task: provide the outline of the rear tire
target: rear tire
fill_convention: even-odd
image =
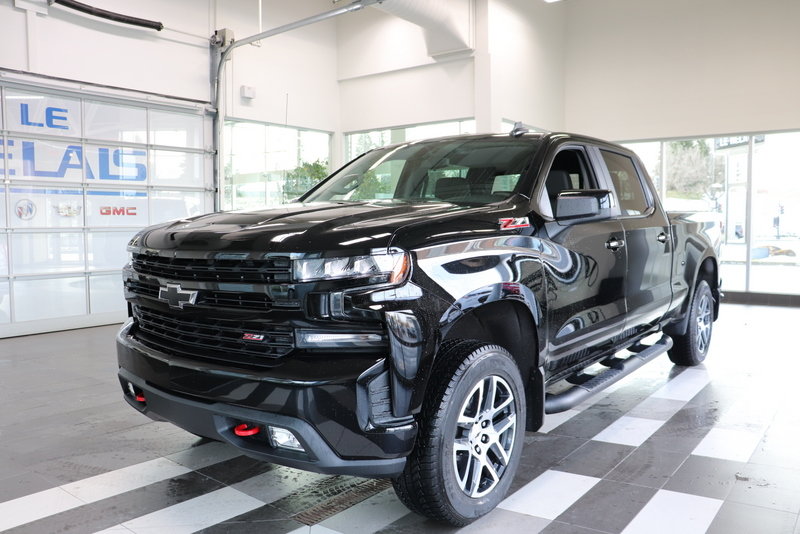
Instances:
[[[673,336],[674,346],[669,352],[670,360],[677,365],[686,366],[695,366],[704,361],[710,344],[714,318],[714,298],[711,290],[706,280],[700,280],[694,293],[689,313],[689,319],[686,333],[681,336]]]
[[[475,341],[463,341],[448,346],[439,354],[419,420],[419,431],[415,447],[409,457],[403,474],[393,481],[397,495],[404,504],[417,513],[458,526],[469,524],[495,508],[507,492],[518,466],[524,441],[525,403],[524,384],[514,358],[502,347]]]

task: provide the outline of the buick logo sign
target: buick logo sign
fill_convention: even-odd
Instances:
[[[179,284],[168,284],[159,288],[158,298],[167,302],[171,308],[176,308],[183,309],[186,304],[193,305],[195,304],[198,293],[198,291],[183,290]]]
[[[33,218],[36,214],[36,206],[31,200],[27,199],[20,199],[15,205],[15,212],[17,217],[22,220],[29,220]]]

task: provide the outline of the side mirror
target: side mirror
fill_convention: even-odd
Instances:
[[[611,203],[610,198],[610,190],[566,190],[559,193],[556,200],[555,211],[555,219],[560,220],[587,219],[597,219],[604,218],[609,216]]]

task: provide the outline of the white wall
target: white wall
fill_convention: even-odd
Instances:
[[[501,119],[518,121],[538,127],[556,131],[564,129],[564,97],[565,61],[564,46],[566,39],[566,9],[563,3],[548,4],[538,0],[493,0],[489,6],[489,51],[491,60],[492,112],[496,119],[492,126],[497,129]]]
[[[341,17],[337,20],[338,36],[338,79],[344,80],[421,66],[436,63],[428,56],[423,31],[421,27],[374,8],[368,8],[352,14]]]
[[[437,62],[427,55],[423,32],[418,26],[373,8],[369,8],[338,18],[338,49],[341,122],[341,131],[345,132],[429,122],[468,118],[474,115],[474,82],[473,59],[467,55]]]
[[[613,139],[638,139],[792,129],[800,128],[800,70],[797,59],[800,55],[800,3],[796,0],[669,0],[573,0],[549,5],[539,0],[473,0],[484,18],[474,21],[476,33],[485,32],[485,39],[475,39],[476,52],[438,61],[428,56],[421,28],[372,7],[261,42],[261,48],[248,46],[236,51],[229,67],[227,112],[233,116],[338,132],[343,132],[480,116],[481,129],[496,129],[502,117],[556,130],[565,129]],[[28,13],[10,0],[0,0],[1,67],[208,101],[210,89],[208,36],[217,28],[231,27],[240,38],[257,32],[257,0],[93,0],[98,7],[164,22],[166,29],[160,33],[105,21],[37,0],[47,14]],[[264,0],[263,28],[269,28],[333,8],[329,0]],[[249,102],[239,97],[240,85],[255,86],[256,98]]]
[[[796,0],[671,0],[667,2],[634,0],[569,0],[568,6],[565,109],[567,129],[618,140],[709,135],[713,134],[800,128],[800,107],[797,103],[800,92],[800,3]]]
[[[0,30],[4,43],[0,48],[0,66],[34,73],[201,100],[209,100],[209,63],[208,38],[213,31],[210,10],[210,0],[142,0],[135,2],[120,0],[92,0],[91,5],[124,14],[163,22],[165,28],[162,32],[119,24],[89,16],[57,5],[47,6],[47,1],[31,0],[31,4],[40,4],[45,14],[30,12],[14,7],[14,0],[0,0]]]
[[[336,132],[339,128],[339,89],[337,81],[337,29],[335,20],[329,20],[262,40],[260,46],[246,45],[235,50],[227,68],[227,89],[226,112],[229,116]],[[304,0],[300,2],[287,2],[283,0],[264,0],[262,26],[265,30],[333,9],[330,0]],[[237,39],[258,33],[257,14],[258,0],[225,0],[218,3],[218,26],[232,28]],[[256,97],[250,100],[240,98],[240,89],[242,85],[255,87]]]

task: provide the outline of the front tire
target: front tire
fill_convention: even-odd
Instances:
[[[428,387],[429,392],[420,415],[417,443],[408,459],[404,473],[393,481],[396,492],[405,505],[417,513],[458,526],[466,525],[494,509],[506,494],[516,471],[523,446],[525,422],[525,401],[524,384],[514,358],[502,347],[474,341],[464,341],[448,346],[439,356]]]
[[[670,360],[677,365],[688,366],[695,366],[704,361],[710,344],[714,318],[714,298],[707,281],[701,280],[698,284],[694,293],[689,313],[690,313],[687,330],[684,335],[673,337],[673,347],[669,352]]]

